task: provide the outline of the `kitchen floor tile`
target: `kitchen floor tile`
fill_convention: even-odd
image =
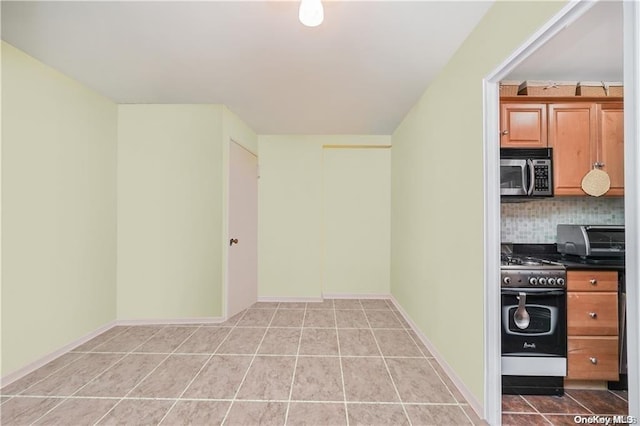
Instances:
[[[26,395],[41,395],[66,396],[71,395],[90,381],[123,358],[125,354],[96,354],[90,353],[54,373],[43,380],[35,384],[22,393]]]
[[[416,333],[412,330],[407,330],[410,336],[416,345],[425,357],[432,358],[433,358],[433,356],[424,344]]]
[[[364,426],[377,425],[381,426],[386,425],[393,426],[408,425],[410,424],[404,411],[401,404],[348,404],[347,406],[349,425],[354,426],[359,425]]]
[[[134,388],[130,394],[131,397],[168,398],[178,398],[187,386],[203,366],[208,357],[205,355],[171,355],[148,376]]]
[[[551,423],[545,419],[542,415],[538,414],[502,414],[502,426],[521,426],[525,425],[529,426],[549,426]]]
[[[626,401],[628,401],[628,391],[622,390],[609,390],[617,396],[625,400]]]
[[[301,336],[299,354],[302,355],[338,355],[338,343],[336,329],[308,328],[304,328]]]
[[[412,338],[407,334],[405,330],[389,330],[375,329],[373,332],[381,351],[384,356],[394,356],[423,357],[422,353],[414,342]]]
[[[215,401],[178,401],[175,405],[162,421],[161,425],[171,426],[182,425],[221,425],[231,402]]]
[[[524,395],[523,398],[540,413],[559,414],[589,414],[589,410],[567,395],[559,396]]]
[[[374,338],[372,331],[369,329],[339,329],[338,333],[340,348],[340,352],[342,356],[381,356],[380,352]]]
[[[251,362],[252,356],[244,356],[214,355],[195,378],[182,397],[186,398],[207,399],[230,399],[235,396],[240,386],[241,382],[247,371]]]
[[[192,334],[176,349],[176,353],[206,353],[210,354],[214,352],[233,329],[229,327],[201,327]]]
[[[363,310],[335,310],[336,319],[338,328],[358,328],[369,329],[369,325],[367,319]]]
[[[340,359],[336,358],[312,357],[300,357],[297,362],[291,400],[314,401],[343,401],[344,397],[340,366]]]
[[[619,398],[606,390],[585,390],[571,389],[564,392],[569,395],[594,413],[601,414],[626,414],[628,411],[628,406],[627,402]]]
[[[549,422],[555,426],[575,426],[578,424],[575,420],[575,415],[556,415],[544,414],[544,416]]]
[[[279,310],[286,309],[299,309],[303,310],[306,308],[307,304],[306,302],[280,302],[279,306],[278,307]]]
[[[502,411],[506,413],[522,413],[537,412],[522,396],[518,395],[502,395]]]
[[[0,414],[0,424],[7,425],[27,425],[32,423],[44,415],[56,406],[64,401],[60,398],[42,398],[20,397],[15,397],[1,405]]]
[[[300,337],[302,329],[300,328],[269,328],[262,342],[258,351],[258,354],[290,355],[296,355],[299,347]]]
[[[314,403],[292,402],[289,408],[286,426],[321,425],[329,425],[334,426],[347,425],[344,403]]]
[[[278,308],[280,304],[280,302],[256,302],[249,308],[252,309],[274,309],[274,310]]]
[[[79,391],[76,395],[85,396],[116,397],[123,397],[140,382],[143,378],[155,368],[166,358],[166,355],[156,354],[131,354],[126,356],[110,368],[90,382]]]
[[[399,402],[398,397],[385,366],[382,358],[343,358],[342,362],[345,390],[347,401],[378,402]]]
[[[336,327],[334,315],[335,317],[334,310],[307,310],[305,316],[304,323],[304,327],[323,327],[334,328]]]
[[[67,399],[35,423],[38,425],[92,425],[111,409],[119,400],[117,399]]]
[[[230,332],[225,341],[221,344],[216,353],[221,354],[254,354],[265,333],[266,328],[235,328]]]
[[[461,406],[457,405],[416,405],[406,404],[405,408],[413,425],[472,425],[472,423],[463,410]]]
[[[275,314],[271,324],[272,327],[302,327],[304,316],[304,309],[279,309]]]
[[[295,357],[261,357],[259,356],[254,359],[236,398],[248,400],[285,400],[289,398],[293,375],[294,371]]]
[[[454,398],[430,364],[427,359],[418,359],[392,358],[386,360],[389,370],[403,402],[454,403],[456,402]]]
[[[170,400],[137,400],[129,399],[127,400],[122,400],[109,411],[97,424],[100,425],[127,425],[131,426],[144,425],[157,425],[162,419],[174,403]]]
[[[280,426],[284,424],[287,404],[276,402],[234,402],[224,422],[225,426],[230,426],[234,425],[243,426],[249,425]]]
[[[3,395],[15,395],[27,389],[34,384],[44,379],[62,368],[66,367],[76,360],[84,356],[84,354],[69,352],[71,353],[66,353],[34,371],[22,378],[2,388],[0,392]]]
[[[199,328],[184,326],[179,327],[175,326],[167,326],[159,331],[143,344],[136,348],[134,352],[157,353],[171,353],[179,346]]]

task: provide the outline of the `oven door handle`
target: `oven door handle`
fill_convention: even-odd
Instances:
[[[531,294],[542,295],[564,295],[566,291],[562,290],[553,289],[537,288],[511,288],[505,289],[501,289],[501,294],[506,295],[513,295],[518,296],[522,292]]]

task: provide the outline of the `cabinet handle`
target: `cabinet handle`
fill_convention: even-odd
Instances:
[[[589,312],[589,316],[593,319],[596,319],[597,317],[597,313],[595,312]]]
[[[589,281],[591,285],[597,285],[597,281],[598,283],[597,279],[593,278],[595,279],[590,279],[590,281]]]
[[[600,169],[604,167],[605,165],[604,163],[600,162],[596,162],[593,164],[593,168],[597,168]]]
[[[591,363],[595,365],[596,364],[598,363],[598,359],[595,357],[590,357],[589,359]]]
[[[501,132],[501,136],[502,135],[504,136],[509,134],[509,131],[508,130],[504,130]]]

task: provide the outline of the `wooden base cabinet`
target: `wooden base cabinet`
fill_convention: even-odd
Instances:
[[[584,270],[584,271],[567,271],[567,332],[568,336],[567,379],[578,380],[608,380],[615,381],[619,379],[618,350],[618,312],[617,271],[600,271]]]

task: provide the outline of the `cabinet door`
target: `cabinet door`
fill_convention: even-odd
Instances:
[[[505,103],[501,105],[501,147],[547,147],[547,110],[545,104],[523,103]]]
[[[549,104],[549,146],[553,148],[554,170],[554,195],[586,195],[581,188],[582,179],[591,168],[597,156],[595,145],[597,114],[595,104],[591,103],[569,103],[565,104]]]
[[[599,162],[604,164],[602,169],[608,173],[611,181],[611,188],[607,195],[624,195],[624,145],[623,122],[624,115],[622,102],[614,104],[599,104],[597,109],[598,113],[598,142],[597,147],[598,151],[597,156]]]

